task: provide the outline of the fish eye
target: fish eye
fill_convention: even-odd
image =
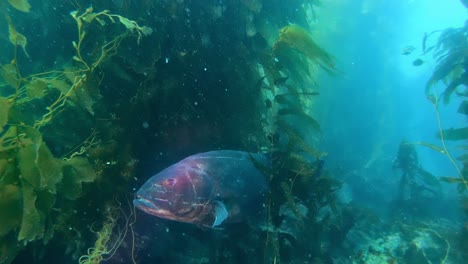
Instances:
[[[164,181],[164,182],[166,186],[171,186],[175,185],[176,181],[174,178],[169,178]]]

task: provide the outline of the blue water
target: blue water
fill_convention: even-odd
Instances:
[[[343,9],[329,10],[330,14],[317,22],[317,31],[325,37],[343,69],[344,74],[339,79],[325,77],[322,94],[327,100],[320,101],[315,111],[322,111],[321,122],[329,132],[324,137],[324,146],[330,147],[334,157],[341,157],[331,161],[340,164],[351,164],[354,168],[364,169],[371,166],[376,168],[389,167],[395,155],[398,142],[403,139],[411,142],[422,141],[441,146],[440,142],[435,136],[439,129],[435,112],[431,103],[425,98],[424,89],[435,65],[434,61],[430,55],[423,56],[425,63],[419,67],[412,66],[412,61],[420,57],[423,34],[449,27],[463,27],[467,13],[459,1],[393,1],[389,4],[382,1],[359,1],[359,3],[346,1]],[[418,147],[421,164],[436,175],[456,175],[456,170],[446,157],[424,147]],[[455,113],[460,101],[455,98],[450,105],[440,104],[439,108],[443,128],[462,127],[466,122],[466,117]],[[408,56],[401,55],[401,51],[408,46],[413,46],[417,49]],[[461,154],[460,150],[454,147],[459,143],[448,142],[455,156]],[[389,178],[388,173],[383,172],[378,177]],[[439,83],[437,89],[442,92],[444,85]],[[436,37],[431,37],[427,43],[437,41]]]

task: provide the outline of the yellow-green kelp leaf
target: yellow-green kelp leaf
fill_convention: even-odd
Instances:
[[[29,12],[31,6],[27,0],[8,0],[9,3],[16,9],[23,12]]]
[[[30,82],[29,82],[25,85],[28,97],[29,97],[29,99],[41,98],[42,97],[46,94],[47,84],[48,83],[46,83],[40,79],[35,79]]]
[[[44,233],[44,227],[41,223],[41,217],[39,212],[35,205],[37,197],[32,186],[26,183],[22,185],[23,208],[23,212],[21,224],[20,229],[18,236],[18,241],[25,241],[25,243],[36,239],[41,237]]]
[[[41,80],[47,83],[49,88],[56,89],[61,92],[61,93],[66,94],[69,92],[71,85],[66,80],[58,79],[43,79]]]
[[[20,80],[19,74],[15,65],[13,64],[6,64],[8,65],[3,65],[3,66],[0,71],[1,76],[10,86],[14,88],[18,88],[18,87]]]
[[[83,21],[88,22],[86,23],[91,23],[98,15],[97,13],[89,13],[87,14],[82,17]]]
[[[409,143],[403,143],[406,144],[412,145],[411,144],[424,146],[432,149],[444,155],[446,155],[446,151],[441,148],[432,144],[425,142],[407,142]]]
[[[51,209],[55,203],[55,194],[52,194],[46,191],[37,190],[27,183],[23,181],[22,188],[23,199],[22,204],[22,214],[20,230],[18,234],[18,241],[23,241],[25,245],[29,241],[40,239],[43,239],[46,233],[46,221]],[[52,230],[48,230],[47,234],[50,234]],[[51,229],[50,225],[48,225],[47,229]]]
[[[14,184],[6,184],[0,181],[0,212],[2,212],[0,215],[0,236],[4,236],[13,229],[19,226],[21,221],[21,202],[22,204],[21,196],[21,192],[18,186]]]
[[[318,64],[329,73],[333,73],[336,72],[336,66],[334,60],[330,54],[329,54],[314,41],[312,37],[307,30],[295,24],[291,24],[282,28],[278,39],[273,47],[273,52],[275,53],[282,49],[286,47],[292,48],[298,51],[304,55],[309,59],[314,62]]]
[[[50,151],[47,146],[42,140],[41,134],[35,129],[31,127],[27,127],[23,129],[27,138],[31,139],[32,144],[26,146],[19,149],[18,153],[19,163],[19,168],[23,179],[33,186],[34,188],[46,190],[52,193],[56,193],[56,184],[62,180],[62,165],[61,161],[55,158]]]
[[[10,108],[11,108],[12,104],[11,100],[8,99],[3,97],[0,97],[0,133],[2,133],[4,129],[3,127],[7,124],[8,120],[8,116]]]
[[[96,174],[88,160],[84,158],[80,157],[74,157],[74,158],[64,161],[63,172],[64,173],[62,182],[60,187],[63,191],[63,194],[65,198],[72,200],[79,198],[82,194],[82,183],[87,182],[93,182],[96,178]]]
[[[152,34],[152,29],[146,26],[141,27],[134,21],[124,17],[120,16],[118,16],[120,22],[129,30],[133,32],[133,30],[136,30],[145,36]]]
[[[9,25],[9,39],[12,44],[16,46],[17,45],[21,46],[26,56],[29,57],[29,55],[27,52],[26,47],[27,43],[27,39],[25,36],[18,32],[16,30],[10,22]]]
[[[20,147],[17,145],[25,146],[33,144],[30,138],[25,138],[25,134],[23,133],[18,133],[18,130],[16,126],[10,126],[3,134],[0,138],[0,152],[9,150],[14,149]]]
[[[465,180],[461,178],[451,177],[439,177],[440,180],[445,182],[452,183],[466,183],[466,181]]]

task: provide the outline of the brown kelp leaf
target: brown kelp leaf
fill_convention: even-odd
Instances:
[[[4,126],[7,124],[8,120],[8,116],[10,108],[11,108],[12,104],[11,100],[3,97],[0,97],[0,133],[2,133],[4,129]]]
[[[306,56],[310,60],[317,63],[325,70],[330,73],[335,73],[336,69],[334,59],[323,49],[317,44],[315,42],[312,37],[307,31],[307,30],[295,24],[292,24],[281,28],[279,37],[273,48],[273,52],[276,53],[280,49],[287,47],[292,48],[300,52]]]
[[[305,121],[310,125],[317,131],[320,132],[320,126],[318,122],[313,118],[302,110],[297,108],[284,108],[279,110],[278,111],[278,115],[294,115],[301,118],[301,119]]]
[[[444,155],[446,155],[446,151],[441,148],[432,144],[425,142],[407,142],[409,143],[405,143],[403,144],[408,144],[412,145],[411,144],[424,146],[432,149],[435,150]]]
[[[452,183],[465,183],[467,182],[463,179],[455,177],[439,177],[440,180],[445,182]]]
[[[23,12],[29,12],[31,6],[27,0],[8,0],[9,3],[16,9]]]
[[[21,224],[18,236],[18,241],[25,241],[25,243],[42,237],[44,233],[44,225],[41,221],[40,213],[37,209],[35,204],[37,197],[32,186],[26,182],[23,182],[22,187],[22,199],[23,203],[22,213],[23,211]]]
[[[298,153],[293,152],[288,155],[286,159],[286,164],[288,164],[288,169],[295,173],[297,175],[302,177],[307,178],[313,175],[314,173],[314,167],[312,163],[308,160],[307,160],[305,156]]]
[[[74,157],[74,158],[64,161],[63,172],[64,173],[62,183],[61,189],[63,189],[63,194],[65,198],[72,200],[79,198],[82,194],[82,183],[87,182],[91,182],[95,180],[97,176],[91,165],[86,158],[79,157]]]

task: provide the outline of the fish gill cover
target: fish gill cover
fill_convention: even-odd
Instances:
[[[390,228],[366,210],[342,203],[336,195],[342,185],[327,168],[325,160],[327,153],[319,147],[324,131],[314,112],[321,90],[334,87],[319,87],[320,77],[326,74],[336,77],[342,74],[337,61],[312,30],[322,1],[308,0],[281,1],[276,0],[206,1],[137,1],[127,0],[109,1],[9,0],[0,2],[0,146],[0,263],[300,263],[327,263],[352,256],[356,263],[363,263],[379,253],[394,262],[402,258],[414,261],[446,261],[452,246],[443,234],[422,226],[397,225]],[[253,165],[264,175],[268,187],[261,205],[266,211],[266,222],[252,227],[249,223],[235,223],[220,230],[160,220],[134,211],[130,201],[138,188],[156,172],[192,154],[217,149],[232,149],[264,154],[270,161],[268,167],[252,158]],[[453,76],[453,84],[444,94],[447,98],[457,93],[456,87],[465,79],[457,60],[448,60],[458,53],[458,46],[442,45],[438,48],[448,51],[439,57],[441,63],[428,85],[428,94],[433,83]],[[418,176],[434,190],[433,176],[422,169],[405,171],[404,163],[415,161],[411,143],[403,142],[394,167],[403,171],[402,187],[420,195],[422,185],[413,182]],[[373,243],[362,249],[352,243],[367,244],[379,231],[385,239],[378,247]],[[466,185],[466,166],[457,177],[444,177],[445,181]],[[453,159],[447,150],[428,144],[417,142],[435,149]],[[403,241],[399,248],[391,243],[398,234]],[[467,138],[454,131],[452,138]],[[426,254],[426,250],[439,250],[437,254]],[[403,192],[399,201],[405,206],[405,196]],[[440,129],[442,141],[447,131]],[[363,229],[374,233],[365,237]],[[460,30],[446,35],[459,36]],[[421,246],[430,240],[432,246]],[[466,155],[460,159],[466,164]]]

